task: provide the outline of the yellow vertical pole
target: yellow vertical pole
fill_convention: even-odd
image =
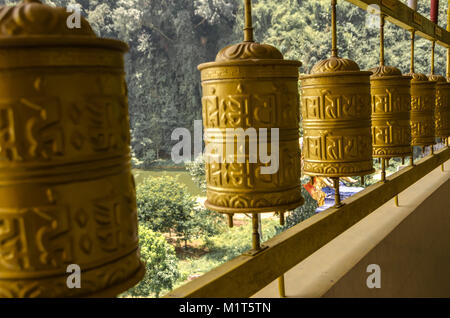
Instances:
[[[244,41],[247,42],[254,42],[253,32],[252,19],[251,0],[245,0],[245,20],[244,37]]]
[[[278,278],[278,282],[279,294],[281,298],[285,298],[286,297],[285,288],[285,282],[284,275],[283,275]]]

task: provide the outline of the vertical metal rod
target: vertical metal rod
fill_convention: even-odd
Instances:
[[[414,153],[411,157],[410,161],[410,165],[413,166],[414,166]]]
[[[449,80],[450,78],[450,48],[447,48],[447,73],[446,71],[447,80]],[[450,33],[450,2],[447,9],[447,31],[449,31]]]
[[[280,225],[283,226],[285,225],[285,212],[280,212]]]
[[[384,50],[385,52],[384,43],[384,32],[385,20],[385,16],[384,14],[380,14],[380,66],[384,66],[385,64],[385,57]]]
[[[430,155],[434,155],[434,147],[432,144],[430,147]]]
[[[402,165],[406,164],[405,163],[405,157],[402,157]]]
[[[333,178],[334,187],[335,191],[335,207],[339,207],[343,204],[341,204],[341,199],[339,187],[339,177],[335,178]]]
[[[259,214],[257,213],[253,213],[252,218],[252,227],[253,231],[252,236],[252,246],[254,251],[259,251],[261,248],[260,242],[259,223]]]
[[[383,157],[381,160],[382,160],[382,166],[381,177],[381,181],[384,182],[386,181],[386,161]]]
[[[252,15],[251,0],[245,0],[245,20],[244,37],[244,41],[247,42],[254,42],[253,32],[252,21]]]
[[[281,298],[285,298],[286,297],[285,288],[285,282],[284,275],[283,275],[278,278],[278,284],[279,294]]]
[[[234,214],[230,214],[226,215],[228,216],[228,224],[230,228],[233,228],[234,224],[233,219]]]
[[[396,207],[399,207],[399,198],[397,194],[395,197],[395,203]]]
[[[431,75],[434,75],[435,71],[435,66],[434,68],[435,60],[435,46],[436,42],[434,40],[432,43],[431,60]]]
[[[410,68],[410,72],[413,73],[415,72],[415,37],[415,32],[417,32],[413,29],[411,32],[411,59]]]
[[[365,176],[361,176],[360,179],[361,177],[361,184],[364,188],[365,184]]]
[[[337,57],[338,56],[337,41],[337,28],[336,23],[337,25],[336,18],[336,12],[337,0],[331,0],[332,11],[331,16],[332,40],[332,55],[333,57]]]

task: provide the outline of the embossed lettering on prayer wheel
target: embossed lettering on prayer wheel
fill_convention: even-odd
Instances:
[[[428,77],[437,82],[436,87],[436,97],[435,120],[435,136],[441,138],[445,138],[450,136],[450,83],[448,83],[445,77],[438,75],[432,75]]]
[[[418,73],[412,73],[408,76],[412,76],[411,87],[411,110],[412,146],[429,146],[435,144],[435,121],[434,116],[435,108],[436,86],[436,82],[432,81],[429,81],[426,75]]]
[[[250,42],[244,42],[224,49],[218,54],[215,62],[200,65],[203,91],[203,117],[206,147],[223,150],[223,158],[229,158],[228,162],[217,160],[206,163],[207,185],[207,200],[204,206],[222,213],[258,213],[278,211],[283,212],[303,204],[300,181],[299,116],[298,69],[300,62],[284,60],[282,54],[272,46]],[[246,132],[254,129],[255,135],[250,136],[245,143],[245,159],[240,164],[237,159],[237,150],[230,154],[226,146],[228,142],[234,150],[237,146],[233,133],[240,129]],[[271,128],[279,128],[279,154],[268,163],[261,162],[261,147],[267,148],[267,154],[275,153],[277,149],[271,143]],[[256,153],[258,157],[255,163],[250,160],[250,142],[258,142]],[[268,173],[262,173],[262,167],[277,166],[278,160],[278,169]],[[267,129],[267,142],[261,140],[261,129]],[[232,129],[228,135],[226,129]]]
[[[410,91],[411,85],[411,77],[403,76],[400,70],[394,67],[388,66],[381,66],[371,70],[374,74],[371,77],[372,111],[372,127],[373,149],[373,157],[378,158],[404,157],[412,155],[411,136],[410,114],[411,106],[411,95]]]
[[[139,258],[137,234],[137,220],[134,183],[130,170],[128,107],[123,58],[128,46],[122,42],[97,38],[86,21],[82,20],[81,28],[68,29],[65,23],[69,14],[65,9],[46,6],[37,1],[26,1],[14,7],[1,7],[0,34],[0,236],[0,297],[61,297],[84,296],[114,296],[134,285],[143,276],[143,267]],[[71,264],[79,265],[81,272],[81,288],[69,289],[67,267]]]
[[[320,62],[313,67],[310,75],[302,76],[302,104],[301,102],[304,135],[303,146],[304,162],[303,171],[309,175],[334,177],[349,176],[362,176],[373,172],[372,157],[371,115],[370,96],[370,78],[371,72],[361,72],[357,64],[350,60],[333,56],[326,60]]]

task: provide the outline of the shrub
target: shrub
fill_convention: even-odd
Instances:
[[[197,238],[203,235],[210,235],[218,232],[222,218],[216,213],[198,207],[194,197],[188,192],[187,187],[179,182],[177,178],[166,176],[164,178],[158,177],[151,177],[144,179],[142,183],[136,189],[139,221],[145,223],[154,231],[166,233],[170,233],[174,232],[186,243],[193,238]]]
[[[205,165],[205,161],[203,155],[199,155],[194,161],[187,163],[186,164],[186,168],[190,174],[194,182],[202,191],[206,191],[206,186]]]
[[[176,257],[174,247],[167,243],[164,237],[160,234],[154,232],[145,225],[141,225],[139,228],[139,237],[141,258],[145,263],[146,272],[144,277],[139,284],[132,288],[121,296],[145,297],[149,297],[153,295],[158,298],[163,290],[171,290],[175,282],[179,277],[178,260]]]

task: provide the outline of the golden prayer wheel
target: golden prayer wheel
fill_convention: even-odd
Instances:
[[[359,67],[354,61],[338,57],[337,42],[336,13],[337,0],[332,0],[332,56],[328,59],[320,61],[312,68],[310,75],[302,76],[302,99],[301,103],[304,135],[303,136],[303,171],[306,175],[329,177],[333,178],[335,190],[335,206],[339,207],[341,203],[339,191],[339,178],[349,176],[364,176],[373,172],[372,149],[370,91],[370,78],[371,72],[360,71]]]
[[[361,176],[373,173],[370,93],[370,78],[371,72],[362,72],[356,63],[350,60],[337,57],[333,57],[320,62],[313,67],[311,74],[302,77],[302,110],[304,137],[303,144],[304,165],[302,170],[309,175],[330,177]]]
[[[259,250],[258,213],[273,212],[280,212],[280,223],[284,223],[284,212],[291,210],[303,204],[304,200],[301,194],[301,169],[300,164],[298,70],[301,62],[284,60],[283,55],[273,46],[254,42],[251,18],[251,2],[246,0],[246,22],[244,42],[224,48],[217,54],[216,61],[199,65],[201,73],[203,93],[203,121],[205,130],[207,194],[206,208],[228,215],[230,228],[233,224],[233,215],[237,213],[248,213],[253,215],[253,250]],[[264,149],[267,155],[272,156],[270,162],[261,156]]]
[[[429,81],[426,75],[418,73],[411,73],[407,75],[412,77],[411,84],[411,129],[412,138],[411,145],[424,147],[434,145],[435,143],[435,121],[434,117],[436,90],[436,82],[432,81]]]
[[[435,136],[444,139],[450,136],[450,84],[445,77],[438,75],[430,75],[428,79],[436,81],[436,97],[435,120]]]
[[[230,153],[226,148],[228,142],[234,150],[236,143],[232,133],[228,133],[226,129],[254,129],[256,134],[245,142],[245,162],[237,163],[237,151],[233,152],[230,162],[211,162],[206,164],[207,186],[207,199],[205,207],[223,213],[258,213],[290,210],[303,203],[300,185],[299,113],[298,78],[298,69],[301,62],[284,60],[282,54],[272,46],[250,42],[245,42],[223,49],[218,55],[215,62],[200,64],[203,92],[203,119],[206,136],[205,140],[207,148],[212,142],[217,147],[223,148],[223,158],[230,158]],[[253,163],[249,161],[250,143],[259,143],[258,148],[262,146],[271,151],[271,128],[279,128],[279,170],[272,174],[262,174],[261,167],[267,166],[259,160]],[[260,129],[268,129],[267,136],[268,142],[261,144]]]
[[[65,9],[51,7],[36,1],[25,1],[14,7],[1,7],[0,34],[0,119],[1,123],[0,150],[0,297],[54,297],[115,296],[131,287],[140,280],[144,273],[138,250],[136,205],[134,181],[130,169],[129,131],[127,93],[124,70],[123,54],[127,51],[127,44],[118,41],[97,38],[87,22],[82,18],[80,28],[70,29],[65,25],[69,14]],[[72,272],[77,273],[79,269],[79,285],[68,284]]]
[[[412,155],[410,115],[411,105],[411,77],[403,76],[400,70],[394,67],[386,66],[381,66],[371,70],[373,74],[371,78],[372,110],[372,127],[373,149],[373,157],[387,159],[395,157],[406,157]]]

